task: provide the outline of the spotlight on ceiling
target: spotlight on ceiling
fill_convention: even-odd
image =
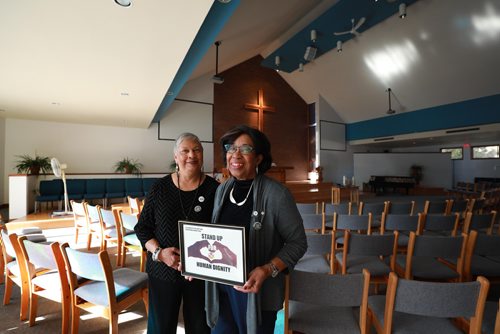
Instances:
[[[216,59],[215,70],[215,74],[212,78],[212,82],[217,84],[221,84],[224,82],[224,78],[218,74],[218,52],[221,41],[217,41],[213,44],[216,46]]]
[[[314,44],[316,42],[317,38],[317,31],[313,29],[312,31],[311,29],[310,36],[311,40]]]
[[[312,46],[308,46],[306,49],[304,56],[304,58],[306,61],[310,61],[314,60],[316,55],[317,49],[317,48]]]
[[[280,63],[280,56],[275,56],[275,61],[276,69],[274,69],[278,72],[280,71],[280,67],[279,69]]]
[[[388,103],[389,107],[387,111],[386,110],[386,114],[390,115],[395,114],[396,111],[392,109],[391,104],[391,92],[392,92],[391,88],[389,88],[387,89],[388,95]]]
[[[301,63],[299,63],[299,72],[303,72],[304,70],[304,65],[301,61]]]
[[[342,41],[338,40],[340,41],[337,41],[337,52],[339,52],[339,53],[343,51],[342,46]]]
[[[131,6],[131,0],[114,0],[117,4],[123,7],[127,7]]]
[[[402,19],[406,17],[407,15],[406,9],[406,5],[405,3],[401,3],[399,6],[399,17]]]
[[[225,3],[223,4],[229,3],[232,1],[230,0],[217,0],[221,3]]]

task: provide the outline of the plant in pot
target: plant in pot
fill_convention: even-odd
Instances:
[[[127,157],[126,157],[116,163],[114,167],[115,167],[115,172],[123,173],[128,174],[141,174],[141,171],[143,167],[143,164],[139,162],[135,159],[131,159]]]
[[[51,171],[51,162],[49,157],[44,157],[36,155],[33,158],[29,155],[21,155],[16,157],[20,158],[15,162],[17,163],[15,167],[18,173],[24,173],[34,175],[39,175],[41,171],[42,173],[46,173]]]

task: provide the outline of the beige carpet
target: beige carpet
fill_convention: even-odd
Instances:
[[[5,305],[0,304],[0,333],[61,333],[61,309],[60,304],[40,297],[38,303],[39,303],[36,323],[33,327],[29,327],[28,321],[19,321],[20,299],[20,289],[14,284],[11,300],[9,305]],[[147,317],[144,304],[140,301],[119,315],[119,333],[146,333],[147,325]],[[79,333],[106,333],[109,331],[108,320],[97,317],[82,310],[80,316]],[[73,242],[73,229],[52,229],[44,232],[49,241],[69,242],[71,247],[76,247],[81,248],[85,247],[86,236],[80,237],[77,246]],[[139,257],[129,253],[127,256],[127,267],[138,270],[139,268]],[[112,265],[116,264],[116,246],[108,247]],[[5,285],[0,283],[0,302],[3,301]],[[94,239],[92,251],[98,252],[98,241]],[[177,334],[184,334],[183,324],[179,323]]]

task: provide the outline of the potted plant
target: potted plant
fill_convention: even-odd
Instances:
[[[18,173],[24,173],[34,175],[39,175],[41,171],[42,173],[46,173],[51,171],[51,162],[49,157],[44,157],[36,155],[34,158],[28,155],[21,155],[16,157],[20,158],[18,159],[15,167]]]
[[[114,167],[115,167],[115,172],[125,173],[126,174],[141,174],[141,169],[143,168],[143,164],[139,162],[135,159],[131,159],[127,157],[126,157],[116,163]]]

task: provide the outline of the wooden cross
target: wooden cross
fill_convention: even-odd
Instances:
[[[265,111],[270,112],[274,112],[276,111],[274,107],[266,106],[264,105],[263,98],[263,90],[259,88],[258,95],[258,104],[254,104],[248,103],[245,104],[245,109],[254,110],[258,111],[258,129],[263,132],[264,124],[264,113]]]

